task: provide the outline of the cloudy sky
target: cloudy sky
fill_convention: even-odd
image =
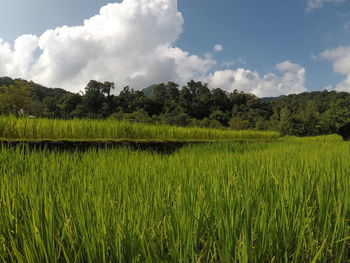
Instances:
[[[0,47],[0,76],[20,77],[51,87],[61,87],[74,92],[81,91],[90,79],[116,82],[119,91],[126,84],[138,90],[155,83],[173,81],[183,84],[192,79],[204,81],[212,88],[219,87],[228,91],[236,89],[253,93],[260,97],[296,93],[314,90],[332,89],[350,91],[350,1],[346,0],[190,0],[73,0],[1,0]]]

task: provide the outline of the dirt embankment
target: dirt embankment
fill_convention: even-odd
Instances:
[[[65,151],[70,151],[72,152],[77,151],[82,152],[94,149],[111,149],[123,147],[128,147],[135,150],[148,151],[164,154],[171,154],[187,145],[222,142],[233,143],[244,143],[267,142],[277,142],[280,140],[252,140],[208,141],[175,141],[137,140],[122,140],[116,141],[110,140],[102,141],[86,140],[82,141],[74,140],[12,140],[0,139],[0,147],[14,148],[19,146],[31,150],[41,150],[56,151],[60,152]]]
[[[5,140],[0,140],[0,145],[6,147],[14,148],[19,146],[34,150],[62,151],[82,151],[82,152],[93,149],[111,149],[123,147],[129,147],[135,150],[149,151],[153,151],[159,153],[170,154],[183,147],[187,145],[192,144],[205,143],[200,141],[130,141],[126,140],[122,141],[76,141],[62,140],[58,141],[46,140],[35,141],[27,140],[26,141],[20,140],[15,140],[11,141]]]

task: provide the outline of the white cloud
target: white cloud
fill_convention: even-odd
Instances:
[[[224,61],[220,64],[224,67],[229,68],[235,65],[239,64],[243,65],[241,64],[245,64],[247,63],[245,58],[241,57],[237,57],[239,58],[228,61]]]
[[[276,65],[276,69],[281,72],[297,72],[303,68],[300,65],[293,63],[288,60],[283,62],[282,62]]]
[[[214,52],[222,52],[224,49],[222,45],[220,44],[218,44],[214,46]]]
[[[320,54],[320,57],[329,61],[333,63],[333,67],[335,71],[336,72],[345,75],[350,75],[350,46],[342,46],[334,49],[330,49],[325,51]]]
[[[340,3],[346,1],[344,0],[308,0],[307,3],[306,8],[306,12],[310,12],[316,9],[318,9],[322,8],[325,4],[330,3]]]
[[[345,91],[350,92],[350,46],[343,46],[336,48],[327,50],[323,52],[319,55],[321,59],[322,58],[325,59],[332,63],[333,63],[333,68],[335,72],[346,76],[346,79],[342,81],[335,86],[335,90],[341,91]]]
[[[184,84],[191,79],[205,80],[212,87],[221,87],[230,91],[236,89],[253,93],[259,96],[274,96],[305,91],[305,69],[298,65],[287,61],[277,65],[278,75],[270,73],[261,78],[257,72],[246,69],[227,70],[210,73],[218,63],[211,54],[193,55],[173,45],[182,32],[184,20],[177,8],[177,0],[125,0],[120,3],[109,4],[101,8],[99,14],[84,21],[83,25],[71,27],[64,26],[44,32],[41,36],[25,35],[18,37],[13,46],[0,39],[0,75],[28,79],[52,87],[61,87],[74,92],[80,91],[92,79],[100,81],[113,81],[120,88],[127,84],[136,89],[144,88],[151,84],[169,81],[174,81],[180,84]],[[219,43],[214,47],[214,51],[219,52],[224,49]]]
[[[183,16],[178,12],[176,0],[125,0],[120,3],[109,4],[102,7],[98,15],[84,21],[83,25],[72,27],[64,26],[52,30],[48,30],[40,36],[25,35],[18,38],[13,47],[6,42],[0,41],[0,74],[15,77],[30,79],[45,85],[62,87],[72,91],[79,91],[87,84],[90,79],[115,81],[119,87],[123,85],[129,85],[137,89],[158,82],[171,80],[180,82],[184,82],[193,77],[206,74],[207,70],[216,63],[213,59],[189,54],[178,48],[172,46],[182,32],[183,24]]]
[[[276,69],[281,73],[278,75],[269,73],[261,77],[258,72],[242,68],[239,68],[235,70],[227,70],[214,72],[202,80],[206,82],[213,88],[219,87],[229,91],[237,90],[251,93],[256,95],[259,97],[276,96],[295,93],[298,93],[306,91],[305,84],[305,69],[299,65],[292,63],[289,61],[285,61],[276,65]]]

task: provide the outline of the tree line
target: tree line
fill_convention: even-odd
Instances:
[[[124,87],[118,95],[114,95],[115,84],[111,82],[99,82],[92,79],[81,93],[73,93],[57,88],[48,88],[26,80],[3,77],[0,81],[0,114],[29,115],[41,117],[66,119],[77,118],[90,118],[97,119],[110,118],[147,123],[234,129],[239,130],[251,129],[260,130],[277,130],[283,135],[308,136],[337,133],[350,134],[350,93],[322,90],[272,98],[259,98],[251,94],[237,91],[227,92],[219,88],[210,89],[207,84],[197,81],[191,81],[181,87],[173,82],[163,83],[151,86],[141,91]]]

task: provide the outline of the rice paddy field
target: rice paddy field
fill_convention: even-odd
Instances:
[[[187,146],[170,155],[159,154],[147,151],[136,151],[126,148],[60,152],[43,150],[34,151],[22,146],[12,148],[0,147],[0,262],[241,262],[340,262],[350,262],[350,144],[341,140],[337,135],[310,139],[285,138],[275,142],[221,142]]]
[[[279,133],[268,131],[264,132],[258,131],[240,131],[202,128],[190,128],[162,125],[153,125],[138,123],[132,123],[124,121],[108,120],[92,120],[82,119],[66,120],[38,119],[20,118],[0,116],[0,139],[11,140],[94,140],[102,141],[107,140],[119,140],[178,141],[195,141],[242,140],[275,140],[279,138]]]

